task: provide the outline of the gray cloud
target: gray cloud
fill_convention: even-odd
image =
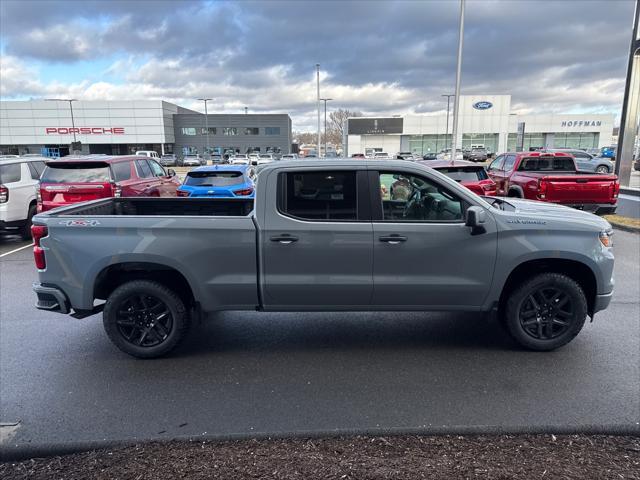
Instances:
[[[406,2],[360,1],[289,2],[265,1],[231,3],[188,1],[1,1],[3,52],[27,66],[31,60],[72,63],[86,59],[129,56],[139,68],[120,72],[131,93],[164,96],[183,101],[201,95],[217,96],[229,108],[247,104],[260,111],[288,111],[304,125],[313,113],[313,66],[318,61],[327,75],[322,88],[336,98],[336,105],[378,114],[433,111],[443,108],[439,94],[451,92],[454,82],[458,5],[455,1]],[[511,93],[516,107],[528,111],[568,111],[578,109],[616,112],[621,99],[634,2],[630,1],[485,1],[467,1],[462,93]],[[87,95],[119,91],[121,86],[102,83],[86,87]],[[12,89],[3,89],[3,95],[21,95],[18,82]],[[40,79],[42,89],[52,88]],[[80,77],[73,88],[84,85]]]

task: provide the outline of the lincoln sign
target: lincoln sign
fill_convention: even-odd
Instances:
[[[124,127],[81,127],[77,128],[69,127],[46,127],[45,131],[47,135],[53,134],[54,135],[70,135],[74,134],[89,135],[121,135],[126,133]]]

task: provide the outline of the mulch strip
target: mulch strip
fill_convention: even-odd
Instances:
[[[155,442],[120,448],[100,450],[55,457],[0,463],[0,479],[65,479],[130,479],[134,480],[153,479],[342,479],[466,479],[471,478],[494,479],[640,479],[640,436],[570,435],[470,435],[466,436],[406,436],[254,440],[219,442]]]

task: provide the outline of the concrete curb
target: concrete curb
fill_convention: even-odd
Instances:
[[[614,231],[616,229],[628,232],[635,233],[640,233],[640,227],[636,227],[616,222],[617,221],[608,218],[609,223],[614,227]]]
[[[121,448],[137,444],[153,442],[168,443],[173,441],[194,442],[215,442],[249,440],[253,439],[260,440],[295,438],[328,438],[362,436],[389,436],[412,435],[430,436],[449,435],[503,435],[548,434],[568,435],[575,434],[597,435],[636,436],[640,435],[640,423],[624,425],[611,425],[537,426],[482,426],[432,426],[423,428],[351,429],[340,429],[321,431],[304,431],[264,433],[183,436],[168,438],[155,437],[144,439],[111,440],[20,445],[10,446],[0,446],[0,462],[19,461],[34,458],[42,458],[79,453],[92,450]]]

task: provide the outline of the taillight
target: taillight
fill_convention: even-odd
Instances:
[[[46,264],[44,250],[40,244],[40,240],[48,235],[48,230],[46,226],[38,225],[33,224],[31,228],[32,237],[34,244],[33,250],[35,263],[36,267],[41,270],[46,268]]]
[[[616,179],[613,183],[613,190],[612,194],[613,198],[617,198],[619,194],[620,189],[620,185],[618,180]]]
[[[37,184],[35,188],[35,192],[36,200],[38,203],[42,203],[42,197],[41,193],[40,184]]]
[[[9,192],[8,188],[4,185],[0,185],[0,203],[7,203],[9,198]]]
[[[180,197],[188,197],[190,194],[190,192],[182,190],[177,190],[177,196]]]
[[[541,198],[545,198],[546,196],[547,191],[548,187],[548,183],[546,179],[539,179],[538,182],[538,196]]]
[[[113,197],[116,198],[120,198],[122,193],[122,189],[120,185],[118,185],[115,183],[111,183],[112,193]]]
[[[248,189],[243,189],[234,191],[233,193],[237,196],[247,196],[252,194],[253,192],[253,188],[246,188]]]

